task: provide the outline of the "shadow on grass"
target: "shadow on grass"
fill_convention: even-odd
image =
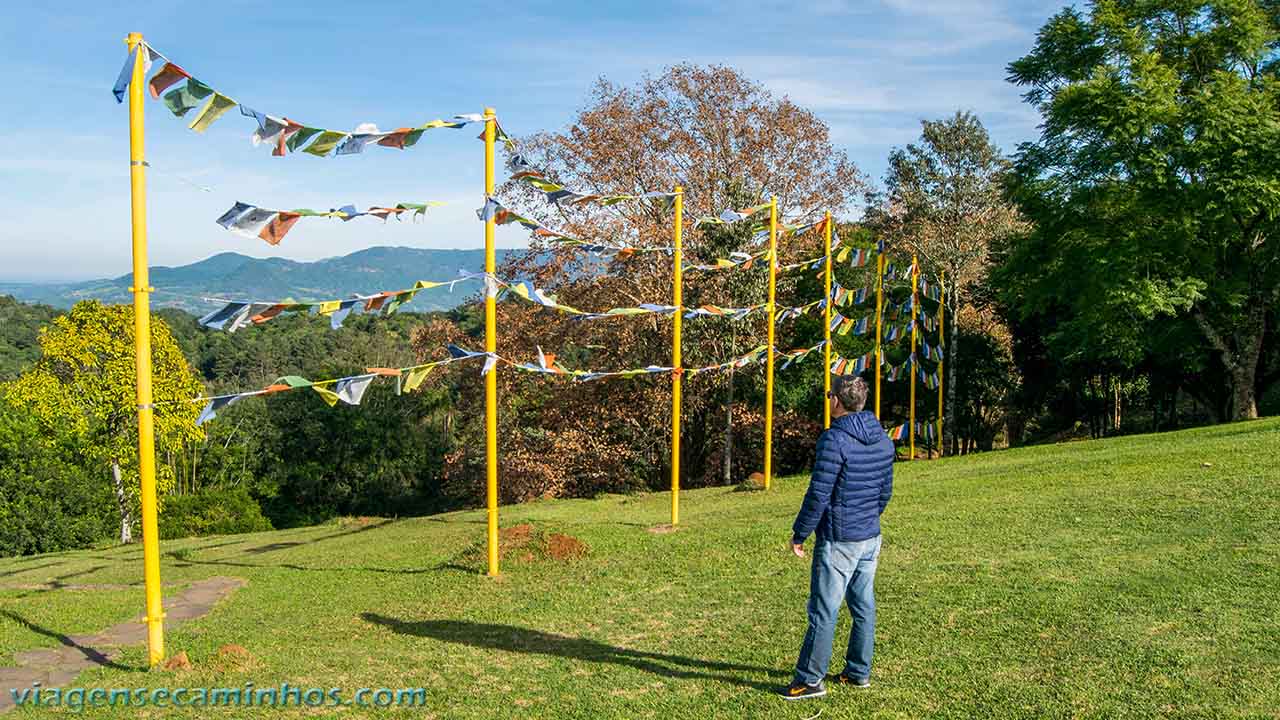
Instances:
[[[15,569],[4,573],[0,573],[0,578],[7,577],[31,571],[57,566],[63,564],[59,562],[49,562],[32,566]]]
[[[138,671],[146,668],[127,666],[111,660],[106,654],[99,650],[79,643],[67,635],[41,626],[16,613],[6,609],[0,611],[0,616],[6,617],[30,631],[55,640],[61,645],[75,649],[84,655],[85,660],[93,665],[128,671]]]
[[[386,627],[397,633],[456,643],[478,648],[545,655],[589,662],[621,665],[668,678],[718,681],[767,692],[776,689],[775,685],[755,681],[729,673],[760,673],[790,677],[776,669],[711,661],[675,655],[628,649],[585,638],[577,638],[513,626],[450,620],[407,621],[366,612],[360,616],[368,622]]]

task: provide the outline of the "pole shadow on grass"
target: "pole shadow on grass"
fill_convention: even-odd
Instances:
[[[790,675],[777,669],[712,661],[675,655],[628,649],[585,638],[578,638],[514,626],[453,620],[435,620],[407,621],[367,612],[360,616],[368,622],[386,627],[397,633],[427,638],[484,649],[526,653],[629,667],[663,677],[679,679],[711,680],[768,692],[777,688],[772,684],[757,682],[731,673],[763,673],[775,676]]]
[[[56,640],[60,645],[74,649],[83,655],[84,660],[90,665],[107,667],[119,670],[134,671],[142,668],[127,666],[111,660],[104,651],[81,643],[71,636],[44,627],[16,613],[6,609],[0,610],[0,614],[30,631],[43,636]]]

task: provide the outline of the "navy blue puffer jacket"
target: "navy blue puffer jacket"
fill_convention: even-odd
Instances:
[[[879,517],[889,502],[892,492],[894,446],[873,412],[864,411],[840,416],[819,438],[809,487],[793,527],[793,543],[802,544],[815,529],[819,539],[843,542],[861,541],[880,535]]]

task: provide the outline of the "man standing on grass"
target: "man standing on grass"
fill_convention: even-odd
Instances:
[[[869,387],[859,376],[835,376],[827,399],[831,408],[832,426],[819,437],[809,488],[793,526],[792,549],[796,556],[804,558],[804,541],[816,530],[808,608],[808,624],[792,683],[780,692],[784,699],[796,700],[826,695],[824,680],[831,657],[834,632],[841,601],[846,600],[854,620],[843,670],[837,682],[862,688],[869,687],[874,638],[875,610],[873,582],[882,540],[879,519],[891,497],[895,448],[874,413],[864,410]]]

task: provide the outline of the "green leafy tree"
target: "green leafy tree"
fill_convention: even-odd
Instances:
[[[45,428],[70,436],[87,465],[100,468],[105,478],[109,472],[119,511],[121,541],[130,543],[140,495],[137,452],[137,426],[133,308],[84,300],[40,331],[40,356],[34,366],[3,388],[8,400],[32,414]],[[204,438],[195,421],[201,408],[188,401],[200,393],[200,385],[164,322],[154,317],[151,327],[156,446],[158,456]],[[163,494],[173,483],[173,467],[157,463],[157,490]]]
[[[107,483],[87,481],[68,440],[59,433],[52,433],[29,415],[0,398],[0,556],[50,552],[81,548],[108,538],[112,532],[113,518],[111,491]]]
[[[961,308],[973,302],[975,293],[987,281],[993,247],[1026,226],[1016,207],[1006,198],[1003,186],[1010,165],[977,117],[970,112],[959,112],[944,120],[922,121],[920,141],[891,151],[884,192],[871,195],[867,221],[888,244],[890,252],[918,254],[926,278],[944,278],[947,360],[959,359],[962,342],[955,329]],[[949,362],[945,364],[946,418],[957,418],[957,372],[961,363]],[[943,436],[952,436],[952,423],[946,423]]]
[[[1026,88],[1025,99],[1043,114],[1041,138],[1019,149],[1014,191],[1022,209],[1038,226],[1027,240],[1010,247],[1010,265],[1019,277],[1025,313],[1060,308],[1075,318],[1071,333],[1097,347],[1112,346],[1122,362],[1131,352],[1146,321],[1164,315],[1190,321],[1216,353],[1232,419],[1256,418],[1259,368],[1280,290],[1280,253],[1275,239],[1280,202],[1280,80],[1275,52],[1280,48],[1280,5],[1256,0],[1098,0],[1086,12],[1064,9],[1042,28],[1033,51],[1010,65],[1010,80]]]

